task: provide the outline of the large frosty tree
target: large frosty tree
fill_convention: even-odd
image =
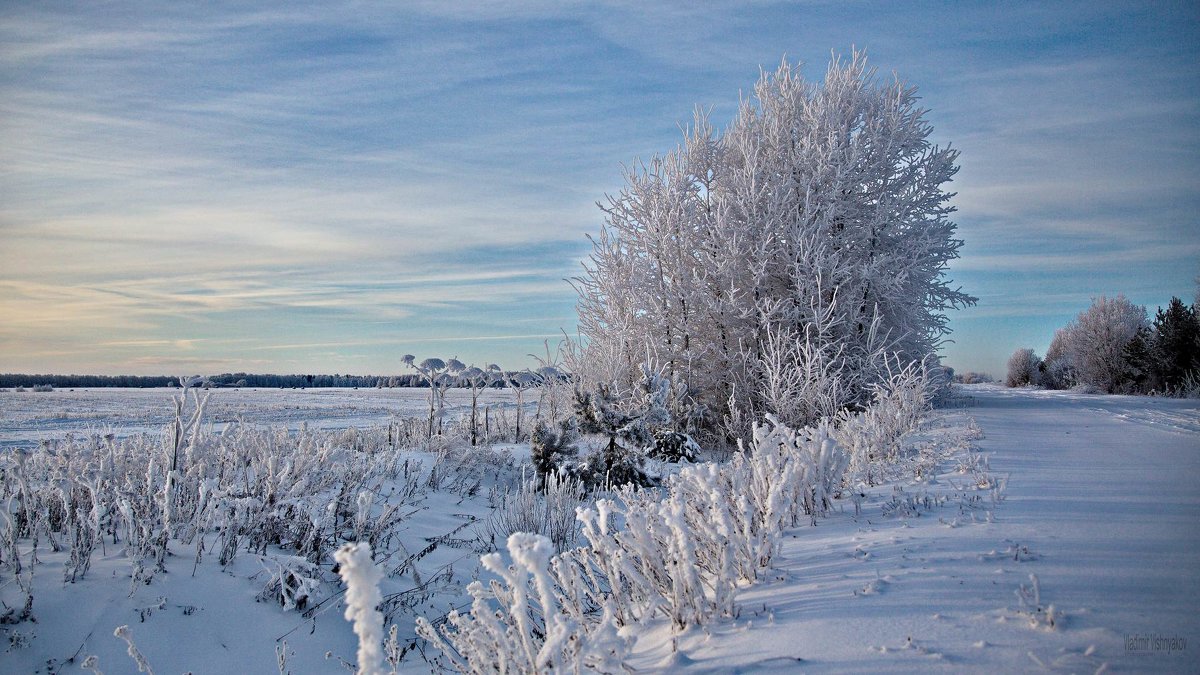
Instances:
[[[1047,369],[1053,372],[1069,372],[1068,382],[1049,383],[1057,387],[1075,383],[1088,385],[1109,393],[1128,388],[1133,378],[1126,348],[1147,325],[1145,308],[1131,303],[1123,294],[1111,299],[1102,295],[1092,301],[1092,305],[1056,334],[1046,357]]]
[[[763,412],[772,412],[790,393],[775,391],[792,366],[808,375],[790,378],[797,395],[819,396],[843,406],[861,402],[886,367],[885,354],[906,361],[931,356],[948,332],[945,311],[975,302],[945,279],[946,266],[960,251],[945,185],[957,171],[955,150],[930,144],[931,129],[913,88],[897,80],[881,81],[860,52],[831,61],[822,84],[809,83],[787,63],[761,79],[728,128],[718,135],[701,113],[677,150],[626,173],[626,186],[603,206],[607,219],[578,283],[580,329],[605,374],[617,374],[617,386],[633,387],[640,363],[651,361],[708,413],[709,424],[733,435]],[[827,402],[790,407],[802,412],[829,409]]]

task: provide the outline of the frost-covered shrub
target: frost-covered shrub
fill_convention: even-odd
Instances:
[[[1019,348],[1011,356],[1007,363],[1007,369],[1005,383],[1006,387],[1017,387],[1040,384],[1043,363],[1040,357],[1030,348]]]
[[[362,675],[383,675],[383,660],[384,618],[377,608],[383,599],[378,586],[383,574],[374,563],[370,546],[362,543],[345,544],[334,555],[339,567],[338,573],[347,587],[345,598],[346,609],[344,615],[347,620],[352,622],[354,631],[359,640],[357,655],[358,673]]]
[[[1039,580],[1035,574],[1029,574],[1030,586],[1020,585],[1015,592],[1018,602],[1018,613],[1026,617],[1031,627],[1049,630],[1053,630],[1060,626],[1064,617],[1062,613],[1056,610],[1054,605],[1045,603],[1042,598]]]
[[[608,659],[606,669],[616,671],[629,644],[616,642],[617,629],[661,616],[678,630],[735,614],[734,597],[739,584],[755,581],[777,554],[782,532],[805,516],[815,520],[829,509],[855,459],[869,467],[898,459],[901,437],[916,427],[930,405],[931,377],[927,364],[894,365],[872,391],[873,403],[860,413],[843,413],[836,427],[828,420],[795,431],[769,414],[764,425],[754,425],[751,444],[725,464],[709,463],[685,466],[665,480],[662,493],[625,486],[590,506],[581,505],[576,511],[584,544],[552,556],[549,539],[514,533],[507,539],[514,565],[504,568],[496,554],[484,558],[484,565],[501,579],[490,582],[490,595],[479,582],[470,587],[474,600],[469,614],[451,613],[439,629],[419,618],[419,633],[441,650],[452,666],[466,672],[578,670],[587,658]],[[531,499],[513,512],[518,514],[534,513],[537,505]],[[536,492],[529,489],[522,498],[529,500]],[[622,421],[609,408],[612,422]]]
[[[301,557],[292,556],[288,557],[273,557],[263,560],[264,571],[267,575],[267,580],[257,597],[259,601],[276,603],[286,610],[304,611],[316,595],[323,578],[323,572],[314,564]]]
[[[773,514],[787,514],[792,521],[769,526],[777,529],[795,523],[800,511],[812,517],[824,515],[840,487],[850,459],[845,450],[833,435],[832,425],[826,421],[798,430],[791,429],[768,416],[767,423],[754,428],[754,446],[749,464],[755,479],[750,486],[753,499],[759,500],[756,506],[766,520]]]
[[[46,442],[36,449],[0,454],[0,560],[22,584],[34,569],[17,556],[19,542],[63,551],[63,582],[76,582],[88,574],[94,554],[102,546],[129,559],[131,585],[150,584],[171,560],[187,555],[189,568],[207,561],[225,566],[250,553],[268,568],[261,598],[299,609],[309,603],[318,583],[329,580],[319,567],[342,542],[353,538],[384,548],[392,547],[403,521],[426,496],[432,466],[393,446],[387,430],[301,431],[270,430],[235,424],[217,433],[199,423],[203,402],[193,387],[176,395],[176,420],[159,435],[73,437]],[[464,495],[478,490],[483,477],[502,468],[506,460],[491,451],[461,451],[444,458],[442,485]]]
[[[544,535],[551,540],[558,551],[574,546],[577,536],[576,509],[585,501],[586,489],[583,483],[569,476],[551,473],[535,481],[523,481],[515,490],[507,489],[493,493],[493,510],[486,519],[485,528],[486,544],[494,548],[501,542],[505,542],[512,533],[524,532]]]
[[[548,539],[539,535],[515,533],[505,542],[513,564],[505,565],[499,553],[484,555],[480,560],[485,569],[498,577],[485,586],[477,580],[467,587],[474,601],[468,613],[451,612],[438,628],[422,617],[417,618],[417,633],[438,648],[448,661],[448,665],[462,672],[481,673],[564,673],[618,672],[629,650],[629,640],[621,635],[614,614],[607,605],[597,617],[585,617],[569,609],[575,600],[564,594],[551,573],[553,547]]]
[[[929,369],[923,364],[914,362],[905,367],[894,369],[890,377],[873,388],[874,402],[861,412],[842,411],[836,418],[832,433],[849,454],[848,474],[852,482],[862,482],[870,486],[882,480],[886,467],[900,458],[903,436],[916,428],[930,407]]]
[[[667,480],[665,496],[628,485],[615,491],[615,497],[576,509],[585,544],[552,557],[548,538],[514,533],[507,541],[514,565],[504,568],[497,554],[483,557],[485,567],[501,578],[490,583],[490,595],[478,581],[469,589],[474,598],[470,614],[451,613],[440,630],[420,618],[418,632],[441,650],[455,667],[466,672],[538,672],[600,668],[592,661],[605,660],[605,669],[616,671],[629,646],[618,639],[617,629],[661,616],[678,629],[705,624],[716,617],[734,615],[734,594],[740,582],[754,581],[777,553],[782,532],[805,514],[815,517],[824,512],[842,479],[848,460],[826,424],[795,431],[769,417],[766,425],[756,427],[752,446],[727,464],[688,465]]]
[[[55,390],[52,384],[39,384],[32,387],[31,391],[36,392],[51,392]]]
[[[801,332],[791,329],[767,329],[760,356],[756,357],[753,362],[757,376],[762,409],[782,423],[795,427],[811,424],[822,418],[831,417],[840,410],[854,403],[861,390],[859,376],[851,365],[844,345],[830,343],[828,325],[836,320],[833,314],[837,302],[831,304]],[[883,354],[873,353],[862,361],[878,360]]]
[[[1200,399],[1200,369],[1185,373],[1181,380],[1179,387],[1172,393],[1179,398]]]

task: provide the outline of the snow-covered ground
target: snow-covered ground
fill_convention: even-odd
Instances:
[[[964,519],[953,501],[919,512],[919,517],[882,517],[879,506],[893,497],[894,485],[877,491],[856,520],[850,512],[800,530],[786,543],[777,581],[752,588],[741,594],[742,619],[677,641],[692,672],[930,672],[1019,672],[1030,671],[1093,672],[1105,665],[1114,672],[1195,672],[1200,666],[1200,402],[1140,397],[1099,396],[975,385],[966,387],[968,408],[944,415],[948,422],[969,414],[986,436],[974,442],[988,457],[992,474],[1008,479],[1004,497],[989,523],[980,508]],[[1031,627],[1014,592],[1038,577],[1042,599],[1064,615],[1053,629]],[[925,484],[902,485],[908,495],[953,494],[953,473]],[[670,664],[668,643],[648,641],[641,665]]]
[[[121,436],[147,431],[157,431],[174,420],[174,409],[171,399],[179,390],[166,388],[80,388],[38,392],[0,391],[0,448],[33,445],[43,439],[56,439],[72,432],[111,431]],[[288,389],[254,388],[221,388],[208,391],[205,419],[218,429],[229,422],[240,419],[252,424],[295,429],[304,424],[311,428],[338,429],[387,425],[390,418],[420,416],[428,407],[428,390],[415,388],[355,389],[338,388]],[[450,388],[447,392],[447,415],[452,418],[470,409],[470,391]],[[509,389],[489,389],[480,393],[479,405],[492,406],[509,404],[515,400]]]
[[[791,531],[768,579],[739,593],[740,617],[674,636],[665,624],[640,629],[631,665],[642,672],[954,672],[1097,671],[1196,671],[1200,659],[1200,401],[1082,395],[977,385],[964,387],[963,408],[936,412],[910,442],[940,461],[914,477],[915,462],[890,484],[870,488],[859,506],[844,498],[829,517]],[[356,642],[333,590],[311,618],[256,599],[274,559],[245,553],[224,570],[211,554],[196,566],[192,550],[177,550],[150,585],[130,586],[129,563],[110,545],[85,578],[73,584],[62,583],[63,556],[47,550],[37,572],[33,622],[4,627],[0,672],[74,671],[83,655],[98,654],[103,672],[133,672],[133,665],[112,629],[125,623],[156,672],[276,672],[276,639],[286,635],[292,673],[340,672],[339,659],[353,660]],[[413,553],[437,538],[441,544],[418,563],[424,581],[442,573],[451,587],[477,574],[477,551],[471,549],[472,528],[445,536],[488,509],[486,486],[510,470],[502,454],[486,460],[497,468],[477,493],[431,490],[403,529],[404,547]],[[1030,625],[1037,608],[1022,606],[1015,591],[1030,584],[1036,574],[1044,605],[1055,605],[1055,627]],[[447,588],[414,605],[433,619],[461,594]],[[400,669],[427,673],[429,665],[411,653]],[[410,575],[401,575],[384,596],[411,586]],[[959,470],[972,462],[966,448],[974,445],[976,472]],[[12,576],[5,572],[0,590],[10,596]],[[2,393],[6,425],[12,393]]]

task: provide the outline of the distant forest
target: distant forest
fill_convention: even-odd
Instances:
[[[388,376],[364,375],[294,375],[227,373],[205,377],[205,386],[216,387],[305,388],[344,387],[370,388],[381,387],[427,387],[427,381],[422,375],[412,374]],[[0,388],[31,387],[46,385],[56,388],[89,387],[111,387],[146,388],[179,386],[179,378],[175,376],[92,375],[0,374]],[[506,384],[501,380],[491,386],[502,387]]]

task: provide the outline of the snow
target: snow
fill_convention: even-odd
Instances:
[[[174,421],[174,408],[170,398],[180,391],[173,388],[78,388],[39,392],[0,391],[0,448],[36,445],[39,440],[60,438],[68,434],[110,430],[120,436],[157,431]],[[303,425],[316,429],[364,428],[385,425],[393,417],[420,417],[428,411],[428,390],[419,388],[349,389],[343,388],[295,389],[248,388],[222,388],[200,392],[210,396],[205,412],[205,421],[218,430],[239,418],[251,424],[296,429]],[[470,390],[455,388],[447,391],[447,419],[470,411]],[[515,396],[508,389],[485,389],[480,394],[479,406],[511,406]]]
[[[998,672],[1049,670],[1066,672],[1195,670],[1200,642],[1200,483],[1200,402],[1158,398],[1106,396],[968,384],[959,408],[934,412],[907,442],[938,462],[915,478],[912,463],[890,482],[866,489],[857,511],[853,499],[836,499],[830,515],[786,532],[782,549],[756,584],[738,588],[738,615],[675,635],[667,620],[638,627],[629,665],[643,672]],[[128,636],[157,672],[276,672],[276,639],[287,637],[287,670],[297,674],[338,671],[354,659],[358,644],[337,589],[326,588],[310,617],[257,598],[278,556],[243,553],[224,570],[211,555],[195,566],[192,551],[173,546],[166,573],[131,588],[128,561],[109,543],[82,581],[62,583],[66,555],[42,547],[35,581],[34,621],[0,627],[0,672],[73,671],[93,653],[102,672],[132,672],[137,668],[113,630],[128,624]],[[66,410],[58,435],[86,424],[152,426],[170,411],[166,392],[93,390],[88,392],[0,393],[2,439],[25,442],[48,429],[29,424]],[[410,414],[420,414],[426,403],[423,390],[341,391],[217,390],[209,410],[232,410],[240,403],[255,420],[336,425],[391,414],[411,400]],[[489,510],[486,487],[474,497],[432,489],[401,535],[410,553]],[[468,597],[462,589],[481,572],[477,552],[445,542],[416,565],[425,580],[448,568],[455,587],[417,603],[415,610],[432,620]],[[1041,600],[1059,613],[1052,628],[1017,596],[1022,585],[1031,591],[1035,575]],[[419,654],[409,653],[400,671],[429,672]],[[385,581],[384,596],[411,586],[407,575]],[[0,593],[6,600],[16,591],[7,569],[0,578]],[[412,616],[403,615],[400,639],[412,638]],[[376,562],[387,570],[403,557]],[[81,417],[93,403],[98,417]],[[984,436],[973,439],[972,419]],[[500,484],[506,468],[490,478]],[[958,471],[974,463],[977,473]]]
[[[969,385],[970,407],[942,415],[948,433],[969,414],[987,436],[974,443],[989,456],[992,473],[1009,478],[1004,500],[994,510],[994,522],[967,522],[948,528],[958,514],[951,502],[908,518],[881,518],[879,505],[892,497],[893,485],[874,489],[856,522],[852,510],[793,532],[785,543],[774,580],[748,589],[737,598],[743,609],[740,619],[675,641],[694,672],[836,671],[841,672],[1002,672],[1039,670],[1039,662],[1054,671],[1091,672],[1106,664],[1114,671],[1181,671],[1195,668],[1200,648],[1200,525],[1200,402],[1140,397],[1100,396]],[[1066,616],[1054,631],[1029,626],[1014,592],[1037,574],[1043,598]],[[669,661],[671,644],[661,628],[656,639],[640,639],[637,666],[651,668]],[[1188,641],[1184,650],[1126,649],[1126,636],[1181,637]],[[949,473],[928,484],[906,484],[905,492],[951,493],[962,477]]]

